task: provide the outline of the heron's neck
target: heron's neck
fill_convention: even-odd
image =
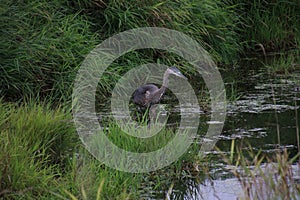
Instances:
[[[168,79],[169,75],[167,72],[167,71],[164,73],[163,80],[162,88],[166,88],[165,89],[168,87],[169,81]]]
[[[169,73],[168,75],[167,70],[164,74],[163,79],[163,83],[160,89],[159,89],[161,94],[163,94],[168,86],[169,82],[168,77],[169,77]]]
[[[153,97],[151,97],[157,101],[159,101],[164,93],[165,93],[166,89],[168,86],[168,80],[169,74],[166,72],[165,71],[163,78],[163,83],[160,89],[154,92]]]

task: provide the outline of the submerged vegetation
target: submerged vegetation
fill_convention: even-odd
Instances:
[[[262,68],[266,68],[273,73],[290,73],[299,68],[300,56],[300,5],[298,0],[250,1],[185,0],[165,1],[151,0],[147,1],[107,0],[55,0],[51,1],[41,0],[2,0],[0,11],[0,134],[0,199],[137,199],[143,196],[143,192],[150,190],[166,191],[160,197],[183,198],[176,191],[180,184],[189,187],[190,182],[200,183],[207,175],[210,165],[209,156],[202,160],[197,156],[198,143],[193,144],[187,153],[174,163],[166,168],[151,173],[141,174],[133,174],[117,171],[107,167],[94,158],[83,148],[73,124],[71,112],[71,98],[74,80],[77,72],[86,55],[106,38],[125,30],[141,27],[163,27],[183,32],[199,42],[208,52],[225,73],[230,70],[248,70],[238,63],[243,59],[250,60],[256,59],[263,62]],[[257,183],[256,174],[248,170],[248,182],[240,179],[247,199],[255,198],[260,199],[261,185],[268,186],[268,193],[275,196],[279,195],[299,197],[299,184],[292,182],[290,171],[291,166],[299,157],[289,159],[285,151],[275,155],[276,169],[278,173],[277,180],[266,177],[259,168],[263,160],[271,165],[275,160],[262,159],[258,156],[253,156],[254,163],[246,160],[241,151],[237,150],[241,154],[224,156],[230,165],[238,165],[247,171],[247,166],[254,165],[262,178],[269,178]],[[99,82],[97,98],[106,101],[118,79],[129,70],[139,65],[147,63],[158,63],[178,66],[190,79],[195,73],[194,69],[179,57],[170,53],[153,49],[147,49],[131,52],[122,56],[111,65]],[[107,124],[109,138],[124,149],[144,151],[151,151],[167,143],[174,133],[171,129],[166,129],[152,140],[140,141],[125,136],[113,122]],[[226,85],[229,101],[238,99],[236,81],[224,76],[225,81],[229,79],[231,83]],[[236,170],[233,174],[238,178],[242,177],[241,171]],[[251,187],[256,187],[253,193],[247,193]],[[202,91],[194,91],[198,94],[208,95]],[[290,191],[290,184],[293,184],[293,191]]]

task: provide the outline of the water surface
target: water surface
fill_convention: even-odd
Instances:
[[[287,148],[291,158],[299,152],[299,126],[300,122],[299,118],[300,114],[300,72],[295,72],[289,75],[271,75],[263,71],[253,71],[249,70],[247,73],[233,78],[237,81],[234,86],[235,91],[228,96],[233,97],[234,101],[227,101],[227,116],[222,133],[218,138],[217,147],[219,151],[212,150],[206,153],[211,157],[212,161],[209,172],[210,178],[200,177],[184,174],[171,183],[169,188],[160,192],[155,189],[157,182],[150,180],[145,180],[145,182],[141,187],[142,194],[141,199],[165,199],[166,197],[170,199],[218,199],[227,200],[236,199],[242,196],[242,188],[240,182],[230,172],[230,167],[220,160],[219,153],[229,154],[232,141],[233,139],[236,145],[242,148],[256,152],[262,149],[262,153],[269,155]],[[169,105],[168,109],[169,117],[167,126],[173,128],[177,127],[178,120],[180,120],[180,110],[177,100],[168,92],[161,103]],[[210,121],[209,105],[207,110],[204,108],[200,113],[200,124],[198,133],[199,139],[194,141],[201,145],[207,128]],[[299,183],[300,177],[299,165],[295,164],[292,169],[295,181]],[[224,78],[227,90],[231,90],[232,83]],[[102,110],[99,114],[102,118],[108,114]],[[171,177],[165,176],[166,181]],[[196,94],[200,95],[199,90]],[[174,183],[174,187],[170,186]],[[161,179],[164,179],[162,174]]]

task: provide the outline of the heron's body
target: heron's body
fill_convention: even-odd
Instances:
[[[144,106],[150,106],[151,104],[155,104],[159,102],[165,90],[160,90],[156,85],[152,84],[145,84],[137,89],[134,94],[133,102],[139,105]]]
[[[136,104],[147,107],[153,105],[151,104],[156,104],[158,103],[165,92],[165,91],[168,86],[168,79],[169,75],[173,74],[173,75],[186,79],[186,78],[178,69],[174,67],[169,67],[165,72],[163,78],[163,83],[160,89],[156,85],[152,84],[146,84],[140,87],[134,92],[133,97],[133,102]]]

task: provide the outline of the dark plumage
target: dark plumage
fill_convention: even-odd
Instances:
[[[159,100],[153,101],[153,99],[151,103],[149,96],[150,94],[154,94],[155,92],[159,90],[159,89],[156,85],[152,84],[145,84],[137,89],[134,93],[133,102],[139,105],[144,106],[148,106],[150,104],[158,103]]]
[[[169,67],[165,72],[163,78],[163,83],[161,88],[158,88],[156,85],[152,84],[146,84],[140,87],[134,92],[133,97],[133,102],[136,104],[143,106],[151,106],[152,104],[156,104],[158,103],[165,92],[166,89],[168,85],[168,79],[169,75],[173,74],[174,75],[182,78],[187,79],[176,67]]]

